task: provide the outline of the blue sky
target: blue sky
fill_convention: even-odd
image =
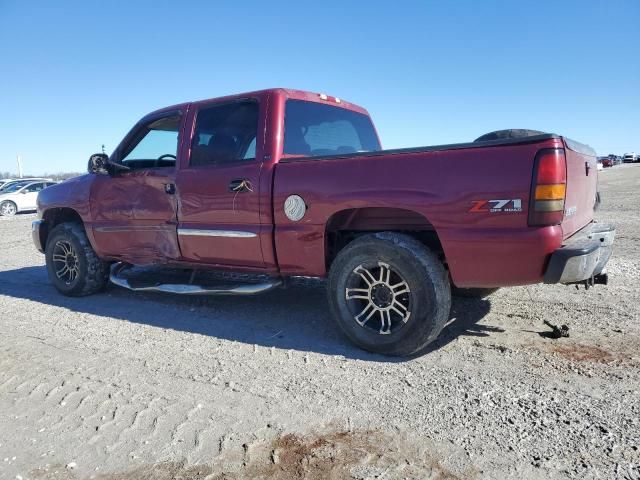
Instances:
[[[147,112],[169,104],[276,86],[291,87],[335,95],[366,107],[373,116],[385,148],[439,144],[470,141],[484,133],[501,128],[530,128],[559,133],[591,145],[601,154],[640,151],[640,1],[403,1],[244,2],[240,1],[65,1],[49,2],[0,0],[0,101],[5,115],[0,116],[0,171],[15,171],[15,156],[20,153],[29,173],[83,171],[90,154],[98,151],[103,142],[110,153],[130,127]]]

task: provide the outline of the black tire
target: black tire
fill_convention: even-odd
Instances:
[[[9,217],[10,216],[14,216],[17,212],[17,205],[12,201],[5,201],[1,203],[0,204],[0,215]]]
[[[92,247],[81,224],[75,223],[62,223],[55,227],[48,236],[46,243],[46,249],[45,254],[47,270],[50,281],[59,292],[68,296],[85,296],[98,292],[104,288],[108,281],[109,273],[109,264],[98,257]],[[71,261],[75,275],[68,274],[61,277],[58,273],[66,263],[61,260],[62,255],[74,257]],[[66,255],[67,250],[72,252]]]
[[[496,292],[500,288],[459,288],[452,285],[451,291],[453,296],[457,297],[470,298],[477,298],[481,299],[487,297]]]
[[[354,343],[365,350],[386,355],[408,356],[418,352],[435,339],[448,321],[451,303],[450,284],[447,272],[439,258],[420,242],[407,235],[390,232],[381,232],[363,236],[355,240],[340,251],[330,268],[327,291],[332,316],[346,336]],[[390,273],[406,283],[408,292],[391,288],[385,295],[389,306],[383,308],[390,308],[402,301],[406,305],[395,310],[394,319],[385,320],[385,313],[377,310],[371,320],[363,320],[364,326],[355,319],[361,317],[370,303],[375,311],[379,306],[374,303],[376,284],[372,286],[359,272],[368,265],[380,265],[379,276],[383,277],[383,268],[389,267]],[[357,290],[369,292],[363,294],[367,299],[347,299],[349,293]],[[349,288],[353,281],[359,281],[360,276],[364,282],[362,288]],[[363,304],[365,309],[358,315],[353,316]],[[387,284],[392,284],[387,275]],[[384,328],[388,322],[389,328]]]

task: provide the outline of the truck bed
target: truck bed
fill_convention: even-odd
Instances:
[[[520,138],[492,140],[479,142],[472,142],[415,147],[395,149],[385,149],[373,152],[363,152],[315,157],[286,157],[281,159],[278,163],[287,163],[303,161],[312,161],[338,159],[350,158],[400,154],[421,153],[448,150],[458,150],[511,145],[519,145],[537,143],[547,140],[554,139],[562,139],[572,150],[585,155],[596,156],[596,152],[589,146],[562,136],[551,133]]]
[[[322,254],[316,262],[309,252],[326,248],[325,227],[335,219],[359,209],[378,209],[370,212],[382,229],[413,231],[423,229],[436,232],[455,284],[461,287],[497,287],[541,282],[549,255],[563,244],[564,240],[592,221],[597,177],[594,152],[590,147],[554,134],[544,134],[529,137],[315,157],[282,158],[276,168],[273,192],[277,256],[283,273],[323,276],[327,272]],[[535,157],[539,150],[563,148],[567,153],[567,200],[579,207],[576,214],[557,225],[540,228],[527,225]],[[284,201],[292,192],[301,195],[309,207],[304,219],[294,225],[283,216]],[[478,213],[471,211],[475,201],[494,200],[519,200],[520,210]],[[585,164],[593,163],[592,174],[588,182],[584,181]],[[360,226],[351,224],[343,228],[359,230]]]

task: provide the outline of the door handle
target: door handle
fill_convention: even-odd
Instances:
[[[172,195],[175,194],[176,190],[175,184],[173,183],[166,183],[168,184],[164,184],[164,189],[166,194]]]
[[[253,192],[253,187],[251,183],[248,179],[235,179],[230,182],[229,187],[229,191],[235,193],[249,192]]]

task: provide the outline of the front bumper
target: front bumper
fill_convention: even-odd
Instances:
[[[41,234],[44,232],[45,221],[41,219],[40,220],[36,220],[32,222],[32,237],[34,244],[36,248],[39,252],[44,253],[44,247]]]
[[[559,283],[568,284],[587,281],[605,272],[605,267],[612,253],[615,232],[615,228],[612,224],[594,223],[588,225],[567,240],[565,244],[552,254],[544,277],[544,283],[551,284]]]

